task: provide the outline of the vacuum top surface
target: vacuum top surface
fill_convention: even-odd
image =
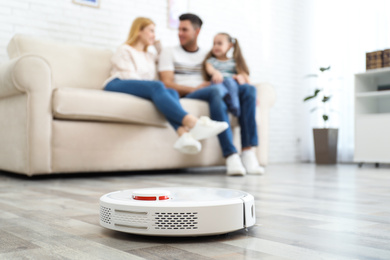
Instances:
[[[242,191],[222,188],[200,187],[164,187],[160,188],[131,189],[112,192],[102,196],[100,199],[100,224],[104,227],[115,230],[129,233],[138,234],[160,236],[194,236],[222,234],[249,227],[254,225],[256,220],[255,213],[254,197],[250,194]]]
[[[163,206],[178,206],[182,204],[187,206],[192,205],[200,205],[198,204],[207,205],[220,205],[229,204],[233,202],[242,201],[242,198],[248,196],[248,193],[237,190],[217,188],[193,187],[168,187],[166,188],[151,188],[131,190],[125,190],[113,192],[105,195],[100,199],[109,202],[114,202],[119,204],[136,205],[143,206],[147,205],[152,206],[156,205]]]

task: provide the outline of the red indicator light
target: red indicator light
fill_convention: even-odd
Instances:
[[[152,201],[156,200],[156,197],[152,197],[140,196],[133,196],[133,199],[138,200]]]
[[[164,200],[168,200],[169,198],[169,196],[157,196],[159,197],[155,196],[133,196],[133,199],[136,200],[149,201]]]

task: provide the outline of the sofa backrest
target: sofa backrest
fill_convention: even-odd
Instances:
[[[68,87],[77,88],[82,88],[97,89],[102,88],[105,80],[109,77],[111,68],[110,60],[113,54],[111,50],[106,50],[95,47],[89,47],[57,42],[52,40],[17,34],[11,39],[7,49],[10,60],[25,54],[32,54],[40,56],[47,60],[51,67],[53,76],[54,86],[56,88]]]

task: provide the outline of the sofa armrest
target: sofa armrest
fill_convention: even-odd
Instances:
[[[274,88],[271,84],[267,83],[259,83],[255,84],[257,91],[257,99],[258,103],[256,111],[256,117],[257,129],[258,133],[259,145],[256,151],[258,159],[260,164],[264,166],[268,164],[269,140],[269,124],[270,124],[269,120],[270,108],[275,104],[276,100],[276,94]]]
[[[31,92],[38,91],[43,88],[47,87],[43,84],[41,84],[44,77],[46,77],[44,81],[51,81],[51,71],[49,63],[43,58],[39,56],[35,55],[25,55],[13,59],[5,63],[1,64],[0,69],[0,98],[2,98],[10,96],[27,92]]]
[[[20,59],[21,58],[16,58],[12,60],[11,60],[0,65],[0,98],[3,98],[11,96],[18,94],[22,94],[23,90],[18,88],[18,85],[15,83],[14,78],[14,69],[17,63]]]
[[[257,90],[257,96],[258,102],[260,107],[265,107],[270,108],[275,104],[276,100],[276,94],[273,86],[269,83],[263,82],[265,83],[261,83],[253,84],[256,86]]]
[[[52,120],[51,99],[53,86],[52,75],[52,71],[48,62],[42,57],[35,55],[24,55],[11,60],[0,66],[0,128],[3,132],[0,136],[0,169],[10,171],[31,175],[35,173],[43,173],[50,172],[51,168],[51,146]]]

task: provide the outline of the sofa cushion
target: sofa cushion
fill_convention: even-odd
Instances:
[[[104,81],[110,76],[111,64],[110,60],[113,54],[111,50],[88,46],[84,46],[60,42],[40,37],[16,34],[9,43],[7,48],[8,54],[11,59],[18,57],[25,54],[33,54],[44,58],[50,65],[53,78],[53,83],[56,88],[68,87],[77,88],[102,89]]]
[[[167,127],[169,124],[162,113],[160,113],[152,102],[148,100],[131,95],[126,94],[93,89],[67,88],[55,89],[53,93],[53,102],[52,106],[54,118],[59,119],[71,120],[94,121],[112,122],[140,124],[162,127]],[[197,117],[204,116],[209,116],[209,107],[207,102],[198,100],[182,98],[180,102],[184,110]],[[229,113],[230,122],[233,127],[238,126],[238,120]]]
[[[56,89],[53,93],[53,110],[54,118],[60,119],[98,121],[114,122],[135,123],[144,124],[162,127],[169,126],[164,116],[158,111],[152,102],[135,96],[120,93],[91,89],[69,88]]]
[[[143,124],[161,127],[167,127],[169,125],[162,113],[160,113],[152,102],[148,100],[131,95],[126,94],[93,89],[67,88],[55,89],[53,93],[53,102],[52,106],[54,118],[59,119],[72,120],[95,121],[129,123]],[[209,116],[209,105],[204,101],[183,98],[180,101],[185,111],[197,117],[204,116]],[[237,125],[235,118],[231,122],[233,126]]]

